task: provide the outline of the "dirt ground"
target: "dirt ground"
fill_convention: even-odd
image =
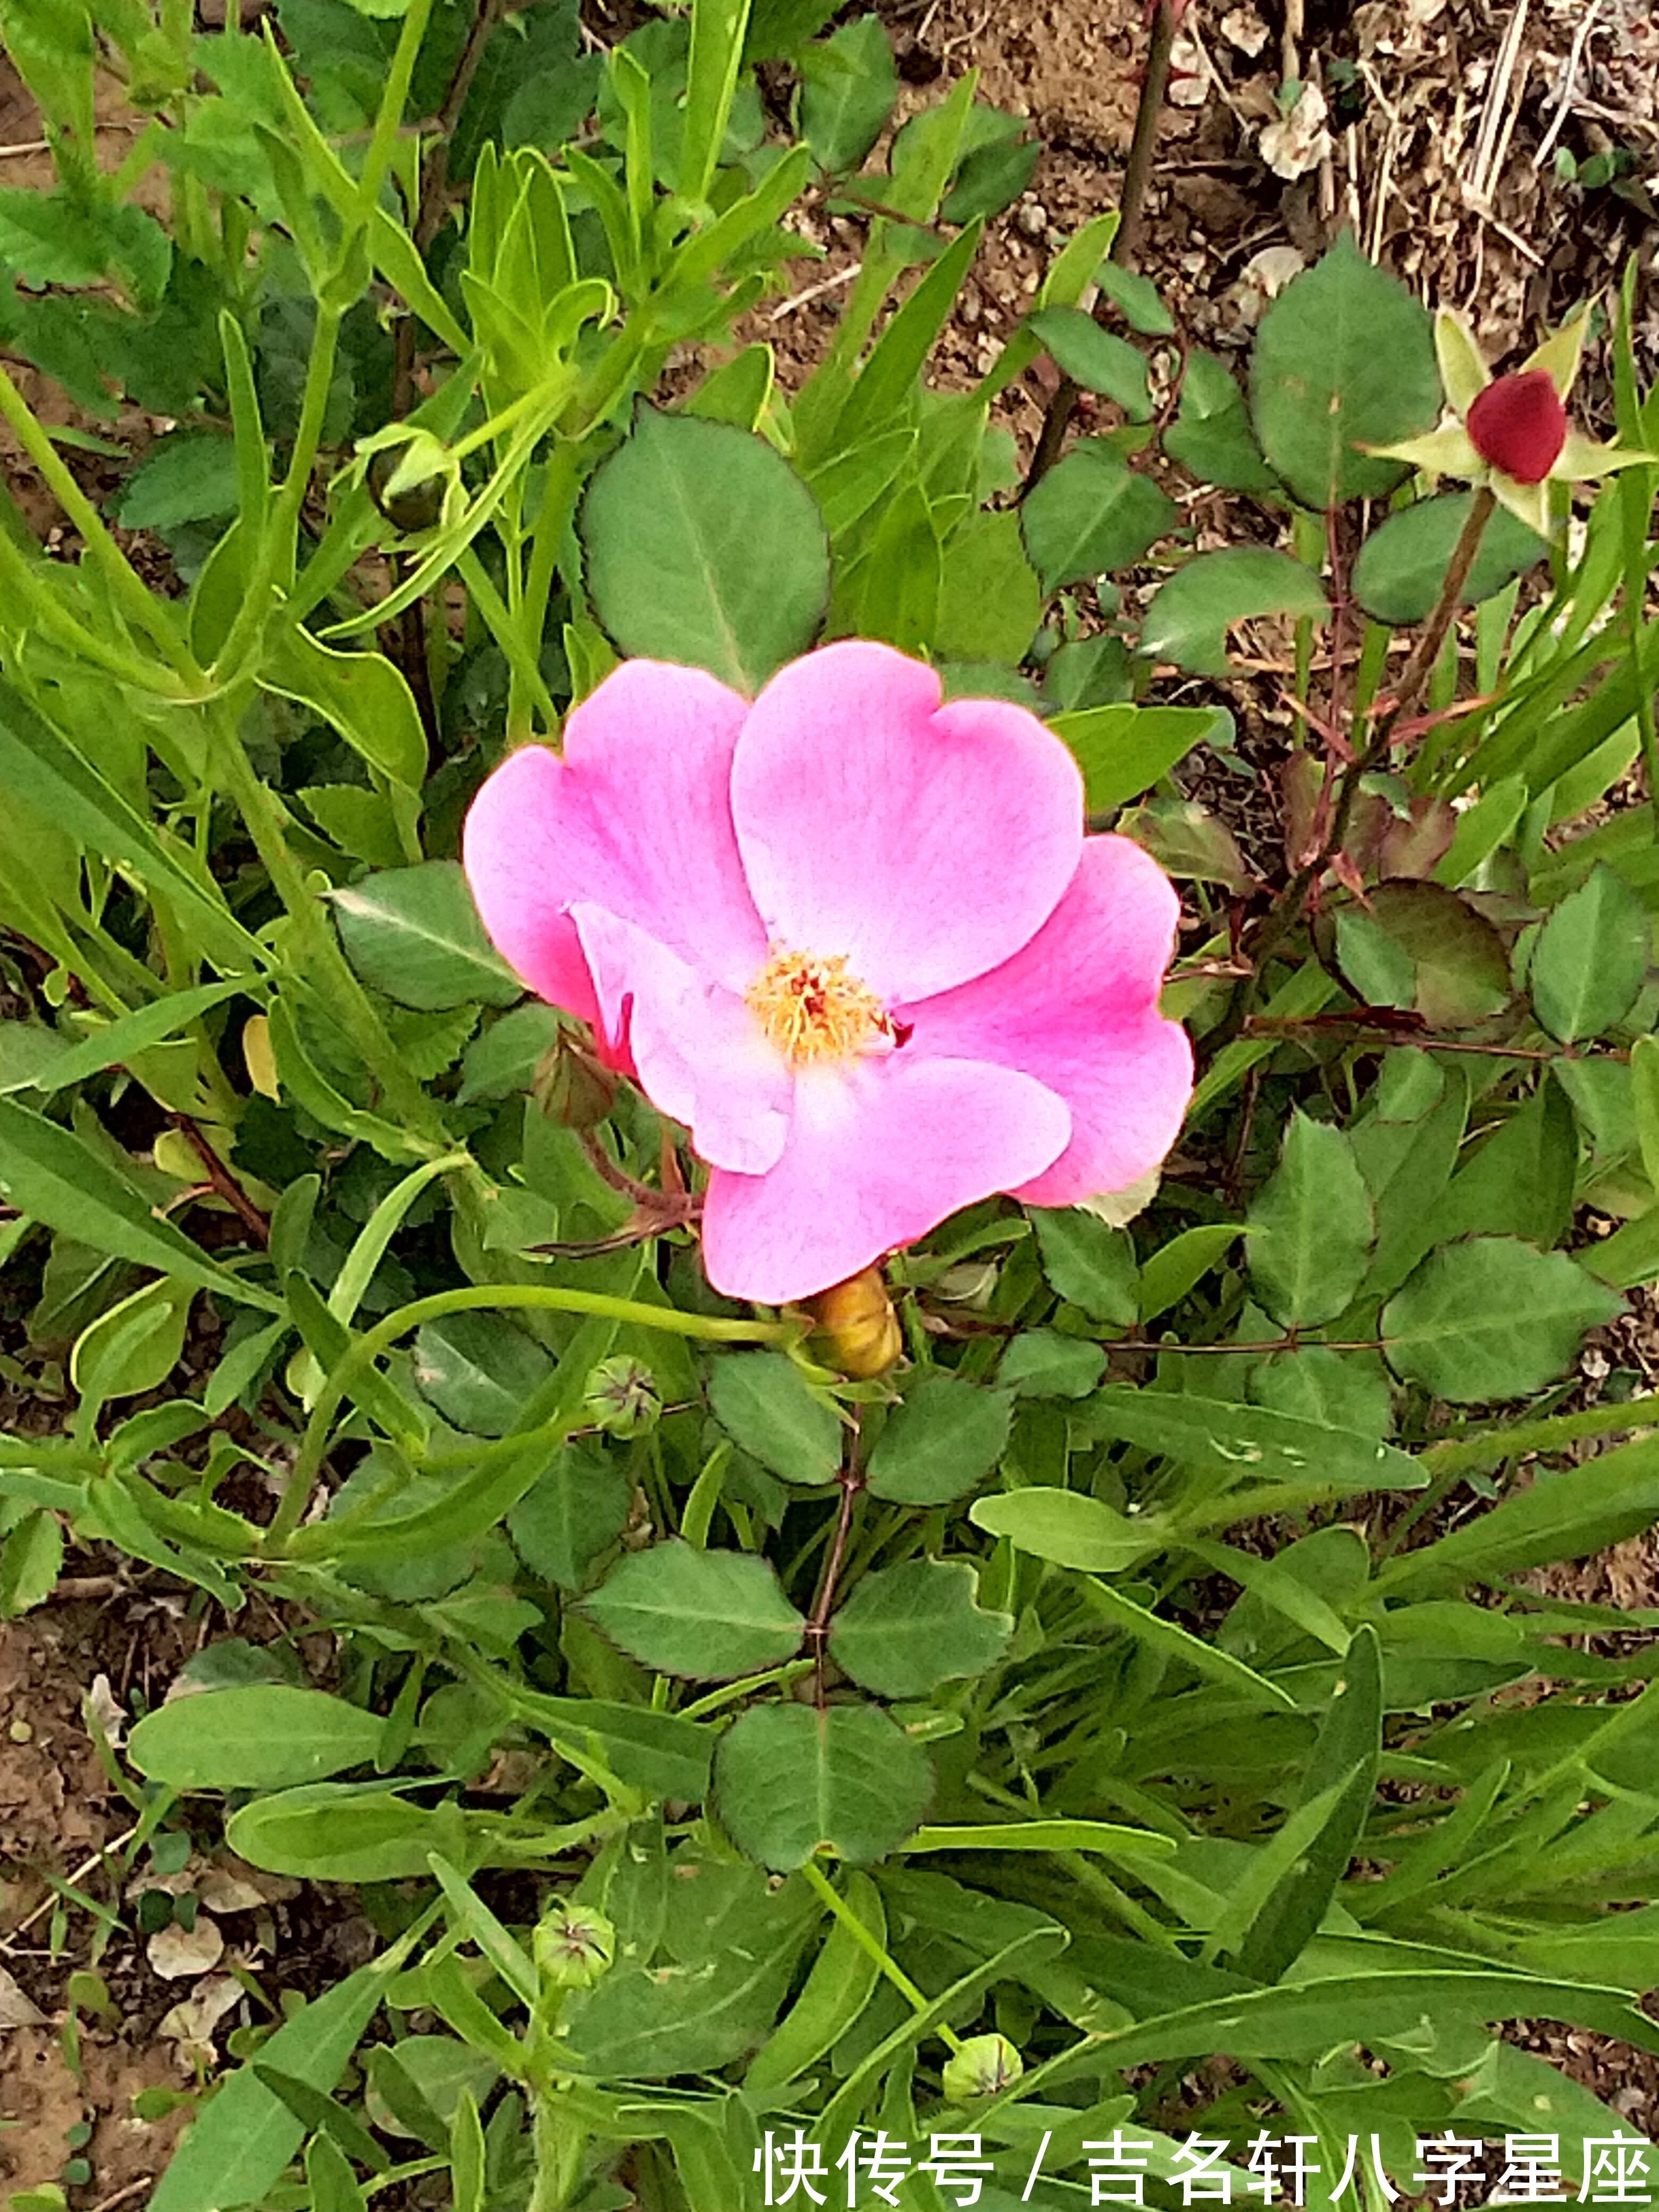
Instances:
[[[1267,301],[1344,223],[1429,301],[1466,308],[1498,362],[1592,296],[1610,292],[1632,252],[1641,265],[1635,337],[1645,379],[1659,376],[1659,14],[1639,0],[1192,0],[1177,46],[1140,264],[1161,286],[1192,341],[1227,355],[1243,349]],[[53,1603],[0,1632],[0,2176],[12,2190],[64,2180],[84,2212],[144,2201],[182,2121],[198,2072],[286,1986],[314,1987],[355,1965],[368,1929],[344,1902],[194,1859],[173,1879],[204,1899],[194,1931],[140,1934],[132,1887],[149,1862],[125,1863],[139,1810],[112,1782],[83,1723],[83,1699],[110,1726],[136,1686],[154,1700],[202,1640],[226,1631],[148,1578],[117,1578],[107,1560],[76,1558]],[[962,386],[982,372],[1035,290],[1051,252],[1080,220],[1116,204],[1146,42],[1139,0],[902,0],[884,7],[911,112],[971,66],[985,98],[1028,119],[1045,149],[1029,192],[994,226],[939,352],[940,380]],[[860,231],[850,218],[823,211],[811,225],[827,260],[803,266],[799,289],[754,318],[797,380],[827,343]],[[1645,2133],[1659,2133],[1659,2068],[1622,2047],[1547,2030],[1534,2045],[1590,2085]],[[1659,1546],[1646,1535],[1553,1585],[1603,1602],[1659,1605]],[[0,69],[0,184],[44,184],[50,176],[31,103]],[[1659,1341],[1650,1306],[1585,1357],[1585,1398],[1624,1369],[1650,1389],[1659,1378]],[[43,488],[0,435],[0,466],[33,524],[49,539],[59,521]],[[1036,371],[1007,394],[1004,418],[1028,448],[1048,391]],[[1607,388],[1594,360],[1582,395],[1593,428],[1606,426]],[[1588,190],[1573,175],[1598,157],[1612,176]],[[111,124],[108,165],[127,151],[126,125]],[[1289,115],[1278,94],[1287,82],[1304,88]]]

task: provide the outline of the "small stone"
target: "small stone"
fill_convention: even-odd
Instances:
[[[1048,227],[1049,219],[1047,210],[1040,202],[1031,198],[1024,198],[1018,203],[1015,210],[1015,225],[1024,235],[1033,240],[1042,238]]]

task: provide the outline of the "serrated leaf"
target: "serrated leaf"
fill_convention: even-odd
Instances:
[[[781,1664],[798,1650],[805,1628],[805,1619],[788,1601],[770,1564],[746,1553],[698,1550],[676,1539],[626,1556],[583,1601],[581,1608],[622,1650],[656,1672],[700,1680],[730,1679]]]
[[[830,578],[828,544],[820,513],[806,485],[765,441],[727,424],[643,409],[630,438],[594,474],[581,509],[580,531],[587,557],[586,580],[598,618],[623,653],[702,666],[739,692],[753,696],[779,667],[810,646],[827,605]]]
[[[1085,439],[1045,475],[1020,507],[1020,522],[1028,553],[1048,593],[1070,582],[1094,578],[1132,564],[1176,522],[1178,509],[1149,477],[1132,471],[1119,454],[1101,439]]]
[[[1329,1124],[1316,1122],[1297,1109],[1286,1132],[1279,1165],[1249,1212],[1248,1263],[1257,1294],[1268,1312],[1285,1327],[1311,1327],[1331,1319],[1346,1309],[1364,1278],[1375,1231],[1370,1199],[1346,1133]]]
[[[1582,886],[1564,897],[1545,921],[1533,953],[1528,980],[1534,1009],[1544,1027],[1564,1043],[1605,1033],[1629,1012],[1646,977],[1652,951],[1652,929],[1645,906],[1620,875],[1604,864],[1597,864]]]
[[[949,1503],[966,1493],[992,1471],[1006,1449],[1012,1423],[1009,1398],[954,1374],[929,1376],[911,1389],[887,1419],[870,1457],[867,1473],[870,1493],[890,1502],[920,1507]]]
[[[828,1647],[834,1660],[860,1686],[878,1696],[895,1699],[925,1697],[943,1682],[979,1675],[997,1662],[1007,1647],[1014,1626],[1011,1614],[981,1610],[977,1604],[978,1574],[966,1561],[916,1559],[865,1576],[838,1610],[831,1625]]]
[[[1027,316],[1026,327],[1040,340],[1058,367],[1083,389],[1110,397],[1135,422],[1147,421],[1152,414],[1146,361],[1136,348],[1104,329],[1089,314],[1076,307],[1052,307],[1039,309]]]
[[[422,1395],[456,1426],[477,1435],[499,1438],[518,1426],[526,1401],[546,1382],[555,1365],[551,1354],[501,1315],[462,1311],[422,1324],[414,1340],[414,1378]]]
[[[933,1771],[926,1752],[882,1712],[868,1705],[839,1705],[823,1710],[794,1704],[756,1706],[744,1712],[722,1738],[715,1759],[715,1797],[721,1820],[740,1850],[762,1863],[785,1872],[805,1864],[823,1847],[852,1864],[866,1864],[895,1849],[921,1821],[933,1790]]]
[[[1267,308],[1256,333],[1251,363],[1249,407],[1263,454],[1300,503],[1319,513],[1357,497],[1380,497],[1401,479],[1401,463],[1373,458],[1358,447],[1395,443],[1430,428],[1440,412],[1441,388],[1429,315],[1401,283],[1364,259],[1346,230],[1318,264],[1293,278]]]
[[[362,978],[399,1005],[428,1012],[443,1011],[477,1000],[496,1006],[510,1006],[524,995],[524,986],[496,953],[484,932],[459,862],[439,860],[372,876],[331,896],[346,953]]]
[[[1386,1356],[1395,1372],[1457,1405],[1529,1396],[1566,1370],[1586,1330],[1607,1323],[1626,1310],[1624,1299],[1592,1279],[1565,1254],[1544,1254],[1516,1238],[1479,1237],[1432,1252],[1383,1309],[1380,1323]]]
[[[1393,624],[1421,623],[1432,611],[1474,495],[1463,491],[1423,499],[1385,518],[1365,538],[1354,562],[1351,580],[1353,596],[1373,618]],[[1473,605],[1493,595],[1547,553],[1547,544],[1501,506],[1490,515],[1460,598],[1460,605]]]
[[[715,1418],[736,1443],[783,1480],[806,1485],[832,1481],[842,1462],[842,1425],[831,1407],[811,1390],[793,1363],[780,1352],[725,1354],[711,1362],[708,1376],[709,1401]]]
[[[238,503],[237,459],[234,440],[212,432],[173,432],[155,441],[126,482],[117,501],[117,516],[125,528],[166,531],[189,523],[216,520],[235,514]]]
[[[1225,709],[1143,706],[1114,703],[1052,716],[1048,725],[1074,754],[1084,774],[1086,811],[1092,815],[1124,805],[1145,793],[1189,752],[1200,744],[1231,744],[1234,720]]]
[[[580,1442],[568,1444],[507,1518],[508,1532],[520,1556],[534,1572],[568,1591],[584,1588],[593,1562],[619,1538],[627,1524],[633,1496],[632,1484],[617,1460],[602,1447]]]
[[[1471,1025],[1502,1011],[1512,995],[1509,957],[1497,928],[1455,892],[1434,883],[1383,882],[1370,893],[1372,918],[1412,961],[1417,976],[1413,1004],[1432,1028]]]
[[[1141,650],[1146,656],[1200,673],[1224,676],[1230,673],[1225,634],[1237,622],[1268,615],[1321,619],[1328,611],[1323,587],[1312,571],[1287,554],[1267,548],[1237,548],[1194,556],[1152,595],[1142,622]]]
[[[1105,1370],[1106,1355],[1099,1345],[1043,1329],[1021,1331],[1009,1344],[998,1366],[997,1382],[1018,1396],[1085,1398],[1098,1382]]]
[[[1197,350],[1188,356],[1176,420],[1164,435],[1164,450],[1199,480],[1230,490],[1269,495],[1279,492],[1279,481],[1262,458],[1252,428],[1243,394],[1228,368],[1212,355]]]
[[[1093,1317],[1125,1328],[1133,1326],[1137,1317],[1137,1269],[1133,1243],[1123,1231],[1113,1229],[1085,1208],[1073,1207],[1033,1207],[1030,1213],[1045,1275],[1057,1294]]]

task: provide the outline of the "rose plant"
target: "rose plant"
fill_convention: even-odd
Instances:
[[[833,2184],[874,2179],[857,2145],[972,2137],[984,2205],[1084,2203],[1103,2145],[1132,2140],[1148,2201],[1175,2207],[1194,2132],[1232,2144],[1229,2187],[1267,2186],[1257,2138],[1299,2142],[1335,2203],[1371,2201],[1352,2142],[1407,2189],[1450,2136],[1504,2157],[1548,2118],[1568,2183],[1631,2156],[1625,2119],[1501,2029],[1541,2017],[1656,2048],[1651,1622],[1534,1576],[1647,1530],[1659,1516],[1659,1458],[1623,1313],[1659,1276],[1654,555],[1659,401],[1638,379],[1631,281],[1503,377],[1344,235],[1271,305],[1241,384],[1123,260],[1115,212],[1067,240],[979,383],[938,389],[928,361],[991,220],[1028,181],[1036,149],[963,81],[888,137],[897,76],[877,20],[706,0],[586,54],[571,9],[293,9],[277,41],[101,1],[31,14],[16,46],[62,173],[27,212],[0,191],[7,343],[112,424],[124,398],[176,418],[106,506],[1,370],[0,410],[72,530],[69,559],[0,530],[0,1147],[8,1381],[33,1402],[0,1437],[0,1611],[50,1603],[70,1546],[193,1613],[202,1637],[168,1703],[131,1694],[112,1764],[138,1810],[94,1922],[66,1900],[61,1963],[17,1960],[73,2035],[89,1982],[222,1848],[276,1875],[353,1886],[383,1948],[301,2006],[228,2021],[155,2212],[361,2204],[433,2186],[463,2207],[722,2212],[762,2202],[781,2145]],[[802,256],[801,200],[855,210],[863,244],[831,343],[798,389],[738,321]],[[1042,357],[1097,407],[1023,466],[996,403]],[[118,173],[86,156],[97,58],[120,68],[137,127]],[[1591,468],[1565,415],[1571,368],[1595,344],[1618,437]],[[1225,494],[1231,542],[1194,551],[1181,483]],[[1276,847],[1224,798],[1263,769],[1275,780]],[[958,2194],[910,2158],[891,2201],[927,2212]]]

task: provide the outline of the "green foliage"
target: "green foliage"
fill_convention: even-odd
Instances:
[[[1484,525],[1451,629],[1441,586],[1479,506],[1368,450],[1425,429],[1442,406],[1424,309],[1345,237],[1264,314],[1243,389],[1112,248],[1115,216],[1063,242],[977,386],[943,390],[933,356],[993,220],[1027,184],[1040,149],[963,81],[884,141],[899,85],[884,26],[804,0],[704,1],[586,53],[572,0],[502,10],[283,0],[279,39],[193,32],[179,9],[17,2],[5,32],[58,169],[52,190],[0,192],[0,340],[112,434],[143,411],[179,424],[131,459],[106,520],[159,538],[137,567],[9,378],[8,434],[67,516],[78,558],[46,557],[19,513],[0,529],[0,1188],[15,1433],[0,1434],[0,1618],[42,1606],[91,1543],[182,1603],[238,1616],[125,1735],[156,1871],[168,1838],[305,1881],[360,1885],[387,1951],[243,2045],[155,2187],[159,2212],[306,2203],[345,2212],[416,2183],[473,2212],[526,2203],[715,2212],[757,2198],[763,2142],[982,2130],[988,2205],[1017,2201],[1043,2130],[1046,2203],[1079,2193],[1088,2142],[1143,2134],[1166,2194],[1170,2082],[1194,2130],[1379,2137],[1398,2183],[1420,2131],[1499,2139],[1559,2124],[1564,2159],[1622,2124],[1492,2025],[1544,2017],[1656,2046],[1636,1998],[1659,1980],[1649,1618],[1545,1594],[1529,1573],[1644,1533],[1659,1516],[1659,1456],[1631,1372],[1574,1358],[1659,1273],[1659,1066],[1653,969],[1655,730],[1650,461],[1627,467],[1547,549],[1502,512]],[[510,747],[545,743],[623,652],[691,662],[746,694],[823,637],[881,636],[939,666],[947,693],[1033,706],[1077,757],[1091,824],[1140,840],[1182,883],[1185,927],[1167,1000],[1197,1046],[1198,1093],[1162,1187],[1057,1210],[991,1197],[889,1265],[903,1358],[874,1379],[837,1376],[802,1314],[746,1314],[709,1290],[694,1244],[702,1171],[678,1131],[523,988],[483,937],[456,854],[471,792]],[[807,191],[863,231],[821,358],[787,396],[764,339],[766,301],[817,282],[797,222]],[[1107,405],[1028,483],[998,403],[1042,354]],[[1626,297],[1607,340],[1620,440],[1654,451],[1659,410],[1638,384]],[[1231,542],[1193,553],[1170,468],[1250,501]],[[92,163],[100,64],[118,57],[136,128],[118,172]],[[1238,651],[1279,671],[1294,708],[1263,725],[1259,684],[1229,692]],[[304,1638],[258,1643],[274,1605]]]

